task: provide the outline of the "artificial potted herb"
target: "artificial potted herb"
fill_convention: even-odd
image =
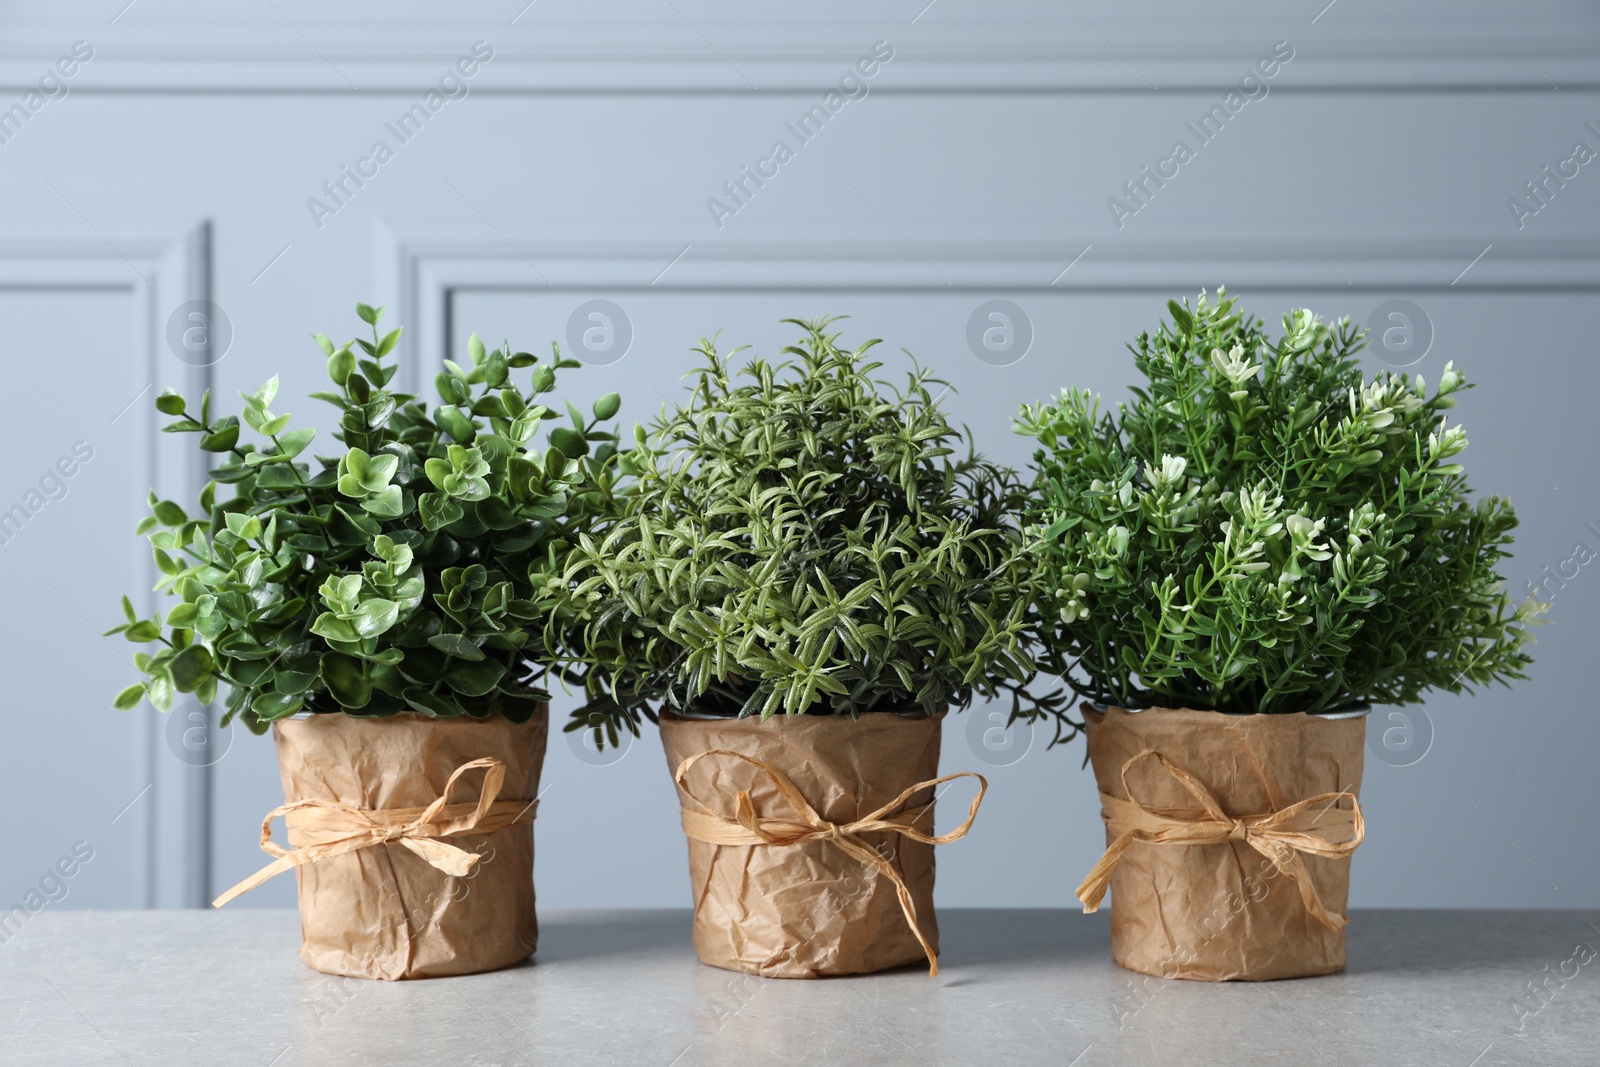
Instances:
[[[1052,663],[1085,698],[1089,753],[1100,788],[1110,848],[1077,892],[1089,911],[1112,889],[1112,954],[1124,967],[1165,977],[1266,980],[1342,970],[1350,855],[1364,834],[1359,800],[1366,709],[1372,704],[1416,703],[1429,688],[1453,691],[1523,677],[1534,604],[1511,605],[1498,572],[1517,520],[1509,502],[1494,496],[1473,501],[1458,456],[1468,440],[1445,416],[1466,384],[1449,363],[1430,394],[1422,377],[1388,373],[1366,382],[1353,357],[1365,340],[1346,318],[1327,325],[1306,309],[1290,313],[1276,342],[1221,289],[1215,304],[1203,292],[1194,308],[1169,302],[1172,321],[1129,346],[1145,381],[1112,415],[1084,390],[1023,409],[1018,430],[1041,441],[1030,521],[1043,540]]]
[[[434,409],[389,387],[398,368],[390,359],[402,331],[378,332],[383,309],[357,305],[373,336],[338,345],[316,334],[336,391],[312,394],[340,409],[337,450],[316,454],[313,430],[273,411],[277,377],[244,398],[243,415],[213,418],[209,392],[192,411],[181,396],[164,392],[156,406],[219,460],[192,516],[175,501],[155,499],[138,532],[149,536],[172,608],[143,620],[124,597],[127,622],[111,631],[159,648],[135,659],[147,678],[117,694],[116,706],[128,710],[146,698],[164,712],[179,693],[209,704],[227,686],[225,724],[236,719],[257,734],[273,728],[287,804],[266,817],[261,845],[276,861],[219,898],[218,905],[290,867],[298,871],[304,962],[327,973],[390,979],[462,974],[504,967],[528,957],[536,943],[531,826],[547,730],[547,694],[535,685],[551,658],[544,641],[560,599],[560,572],[566,547],[610,507],[616,436],[601,427],[620,407],[615,393],[596,401],[592,420],[567,405],[573,423],[550,431],[547,448],[535,441],[541,423],[558,415],[540,399],[574,361],[485,348],[473,334],[468,368],[447,360],[435,381],[443,402]],[[284,814],[291,850],[270,841],[271,819]]]
[[[694,942],[702,962],[779,978],[864,973],[927,959],[936,972],[937,928],[932,908],[933,846],[965,834],[982,793],[956,831],[936,838],[932,823],[942,717],[980,696],[1012,695],[1019,716],[1057,712],[1061,698],[1037,702],[1023,688],[1033,676],[1035,563],[1013,518],[1023,499],[1018,476],[972,453],[965,433],[947,423],[927,370],[912,368],[903,392],[873,378],[872,341],[851,352],[840,347],[828,323],[788,320],[804,332],[782,363],[749,357],[739,369],[704,340],[690,401],[663,414],[627,457],[633,490],[602,533],[580,535],[569,568],[586,697],[568,729],[594,729],[601,740],[658,720],[670,769],[681,789],[695,907]]]

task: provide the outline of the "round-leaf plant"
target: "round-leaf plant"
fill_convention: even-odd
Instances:
[[[1128,346],[1146,382],[1111,414],[1088,391],[1067,390],[1054,402],[1023,407],[1017,430],[1040,440],[1030,518],[1052,577],[1045,582],[1044,603],[1055,621],[1051,662],[1085,698],[1126,707],[1169,706],[1247,713],[1321,712],[1374,703],[1414,703],[1429,688],[1452,690],[1523,677],[1536,603],[1510,604],[1499,571],[1517,521],[1510,503],[1496,496],[1473,501],[1458,455],[1468,439],[1444,414],[1467,383],[1448,363],[1431,395],[1422,376],[1387,373],[1365,382],[1353,356],[1366,342],[1347,318],[1328,325],[1304,308],[1284,317],[1284,335],[1274,341],[1220,289],[1215,304],[1202,292],[1195,307],[1168,302],[1172,321]]]
[[[1015,717],[1058,714],[1061,697],[1034,698],[1024,688],[1034,676],[1036,562],[1015,519],[1025,497],[1018,475],[973,453],[966,432],[950,425],[930,389],[944,386],[914,364],[903,391],[873,378],[872,340],[852,352],[839,347],[829,322],[786,320],[804,331],[800,345],[783,349],[781,363],[751,356],[736,371],[710,340],[701,342],[690,401],[664,413],[626,456],[626,467],[637,479],[603,532],[580,534],[567,571],[575,606],[576,651],[568,667],[583,667],[586,700],[567,729],[593,728],[601,743],[656,717],[655,706],[723,715],[842,714],[920,708],[930,712],[1009,692]]]
[[[357,305],[373,336],[342,344],[314,334],[336,390],[311,394],[340,409],[337,454],[307,456],[316,432],[273,410],[278,379],[245,396],[242,417],[212,418],[209,392],[194,411],[171,391],[157,398],[158,410],[176,418],[166,431],[198,434],[200,448],[221,458],[201,496],[197,515],[151,493],[151,514],[137,528],[150,539],[164,589],[178,601],[165,613],[142,619],[125,597],[126,623],[110,631],[159,648],[135,659],[147,678],[117,694],[116,707],[130,709],[145,698],[164,711],[180,692],[209,704],[222,684],[231,689],[224,723],[238,717],[252,730],[301,711],[384,717],[407,709],[438,718],[500,714],[516,722],[528,719],[547,694],[533,686],[553,658],[544,642],[562,602],[561,570],[567,548],[614,505],[617,435],[603,426],[620,408],[615,393],[594,402],[592,419],[567,404],[571,425],[551,429],[543,446],[534,439],[543,422],[560,416],[540,398],[554,389],[557,370],[580,365],[554,350],[548,360],[469,339],[470,368],[448,360],[435,380],[442,403],[433,408],[389,387],[398,369],[390,359],[402,331],[378,332],[383,309]],[[218,483],[233,486],[233,498],[218,501]]]

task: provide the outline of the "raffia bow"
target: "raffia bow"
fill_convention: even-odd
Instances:
[[[1320,794],[1267,814],[1236,817],[1227,815],[1207,787],[1159,752],[1146,748],[1127,760],[1121,770],[1121,781],[1130,799],[1125,800],[1100,793],[1106,827],[1118,835],[1075,892],[1088,914],[1096,911],[1108,889],[1112,873],[1129,847],[1136,841],[1164,845],[1202,845],[1241,840],[1272,861],[1277,870],[1295,881],[1308,914],[1335,932],[1346,927],[1347,917],[1330,911],[1324,904],[1307,870],[1302,853],[1333,858],[1349,856],[1364,839],[1364,822],[1358,799],[1347,791]],[[1134,764],[1149,756],[1153,758],[1201,804],[1203,812],[1149,808],[1136,799],[1127,777]],[[1350,799],[1350,807],[1336,806],[1344,797]]]
[[[716,845],[746,846],[757,845],[790,846],[817,840],[829,840],[850,856],[892,881],[907,922],[930,962],[930,978],[938,975],[937,956],[923,934],[911,894],[897,868],[860,838],[860,834],[889,831],[929,845],[946,844],[968,834],[988,786],[985,778],[972,772],[960,772],[913,784],[889,802],[858,820],[840,824],[828,822],[807,802],[789,778],[771,764],[733,751],[717,749],[699,753],[680,762],[674,777],[685,797],[703,810],[683,806],[681,813],[682,828],[689,838]],[[684,780],[691,767],[702,759],[716,756],[743,761],[763,772],[799,818],[757,816],[747,790],[737,792],[733,819],[715,812],[689,790]],[[916,793],[965,776],[980,782],[964,822],[944,835],[932,836],[915,829],[915,824],[931,812],[932,802],[909,811],[893,813]]]
[[[385,809],[361,809],[336,801],[305,799],[274,808],[263,820],[260,847],[275,860],[228,890],[212,903],[218,908],[277,875],[292,868],[387,843],[402,845],[448,876],[466,876],[480,856],[439,839],[467,833],[487,833],[530,822],[535,816],[537,801],[498,800],[507,767],[501,760],[485,757],[462,764],[450,776],[440,796],[428,806]],[[476,803],[449,803],[452,791],[463,774],[479,768],[485,769],[480,795]],[[288,851],[272,841],[272,821],[282,815],[288,830],[304,843]]]

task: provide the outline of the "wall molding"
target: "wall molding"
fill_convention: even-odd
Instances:
[[[101,4],[63,3],[44,16],[8,15],[0,55],[0,91],[23,91],[74,39],[90,40],[97,54],[72,85],[75,92],[417,93],[425,91],[476,38],[495,47],[495,59],[473,83],[474,92],[509,94],[675,92],[730,94],[825,92],[853,60],[878,39],[894,45],[896,59],[872,84],[881,93],[1164,93],[1225,91],[1277,39],[1293,43],[1298,56],[1271,89],[1291,93],[1365,89],[1462,92],[1600,89],[1600,15],[1578,3],[1519,5],[1482,0],[1478,10],[1437,0],[1399,5],[1347,0],[1318,14],[1322,4],[1236,3],[1224,14],[1203,5],[1081,3],[1074,7],[1021,0],[987,5],[978,14],[947,2],[917,15],[923,0],[864,19],[858,6],[837,5],[751,14],[748,5],[706,1],[671,6],[643,0],[599,4],[579,16],[514,2],[464,18],[441,19],[425,3],[391,3],[368,19],[312,3],[282,2],[235,13],[181,3],[129,11],[110,24]]]
[[[662,236],[625,242],[582,240],[501,227],[503,237],[464,239],[448,226],[380,227],[375,248],[380,290],[390,296],[411,341],[412,363],[401,373],[408,389],[417,389],[448,351],[451,296],[462,291],[609,293],[646,291],[787,292],[824,291],[1022,295],[1135,292],[1172,296],[1222,284],[1239,293],[1316,289],[1368,293],[1600,292],[1600,240],[1421,240],[1379,237],[1319,241],[1315,249],[1302,240],[1173,242],[945,238],[864,242],[813,234],[811,239],[734,240],[720,234],[702,243]]]
[[[210,386],[210,369],[179,363],[166,349],[165,326],[169,313],[186,301],[210,299],[212,234],[209,220],[174,226],[103,226],[103,238],[85,234],[87,226],[11,227],[0,233],[0,291],[49,292],[122,292],[128,294],[135,312],[127,346],[140,362],[141,376],[151,385],[115,418],[133,420],[144,445],[143,468],[147,483],[164,497],[192,501],[205,481],[204,459],[194,456],[191,440],[160,434],[152,399],[156,389],[173,385],[192,398]],[[138,751],[128,754],[136,776],[151,788],[121,825],[133,824],[141,838],[137,851],[143,859],[138,895],[144,907],[204,907],[211,900],[211,768],[187,766],[166,752],[165,718],[146,706],[134,713],[145,717]],[[159,575],[149,557],[129,584],[130,592],[151,589]],[[149,591],[140,607],[147,614],[165,598]]]

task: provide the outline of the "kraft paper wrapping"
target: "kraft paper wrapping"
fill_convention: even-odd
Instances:
[[[390,980],[470,974],[508,967],[532,955],[537,943],[531,820],[487,833],[460,833],[439,840],[479,856],[463,877],[444,874],[419,853],[398,843],[377,844],[296,867],[303,940],[299,955],[306,964],[323,973]],[[506,766],[497,808],[510,800],[531,806],[537,795],[548,730],[548,710],[542,709],[525,725],[498,718],[437,720],[409,713],[385,719],[363,719],[335,713],[274,722],[274,734],[286,801],[325,800],[364,810],[422,808],[438,800],[455,771],[474,760],[496,759]],[[453,802],[478,802],[485,775],[476,771],[461,775],[448,797]],[[288,844],[298,848],[308,842],[291,827]]]
[[[1102,714],[1085,705],[1089,753],[1102,796],[1109,847],[1132,827],[1161,841],[1129,840],[1118,861],[1114,846],[1079,890],[1089,911],[1099,902],[1091,887],[1109,866],[1112,956],[1128,969],[1164,978],[1212,980],[1266,980],[1333,973],[1344,969],[1350,854],[1364,833],[1358,798],[1363,766],[1365,718],[1329,719],[1302,714],[1237,716],[1189,709],[1109,710]],[[1211,797],[1221,812],[1209,812],[1197,793]]]
[[[768,977],[809,978],[867,973],[923,962],[928,956],[904,914],[894,882],[825,838],[784,845],[728,845],[688,839],[690,875],[695,904],[693,940],[699,959],[706,964]],[[686,759],[719,749],[777,767],[823,820],[840,825],[857,821],[894,800],[901,792],[937,775],[942,715],[909,717],[887,713],[867,713],[854,720],[839,715],[707,720],[660,716],[660,729],[670,771],[676,773]],[[686,770],[680,797],[688,811],[699,798],[728,818],[734,817],[737,793],[747,792],[751,809],[762,816],[791,819],[797,815],[767,774],[744,760],[702,758]],[[858,838],[890,864],[906,885],[923,935],[935,955],[939,937],[933,904],[935,846],[894,832],[863,832]],[[933,829],[933,787],[913,793],[902,809],[921,812],[914,825],[928,835]]]

